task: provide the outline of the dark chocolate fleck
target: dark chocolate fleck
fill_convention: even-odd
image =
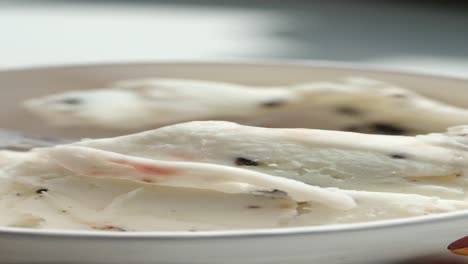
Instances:
[[[396,159],[405,159],[406,157],[405,155],[401,154],[391,154],[390,157]]]
[[[370,128],[375,132],[380,134],[393,135],[400,135],[404,134],[408,132],[407,129],[402,128],[392,124],[384,123],[372,123],[374,124],[370,124]]]
[[[279,194],[286,195],[287,193],[278,189],[272,189],[274,190],[270,191],[270,193],[275,194]]]
[[[75,98],[68,98],[61,100],[61,102],[66,104],[73,105],[77,105],[82,103],[83,101],[81,99]]]
[[[240,158],[236,158],[235,163],[236,165],[241,166],[258,166],[259,164],[258,162],[250,160],[245,158],[239,157]]]
[[[257,209],[262,208],[260,206],[256,205],[251,205],[247,206],[247,208],[252,209]]]
[[[42,194],[48,191],[48,189],[46,188],[42,188],[35,191],[37,194]]]
[[[122,231],[123,232],[128,231],[120,227],[111,225],[106,225],[104,226],[96,226],[92,227],[92,228],[100,230],[118,231]]]
[[[277,107],[284,105],[286,102],[286,100],[272,100],[274,101],[265,102],[261,104],[261,106],[270,108]]]
[[[336,110],[339,113],[345,115],[356,116],[361,114],[361,110],[360,112],[358,109],[348,106],[339,106],[341,107],[337,107]]]
[[[344,180],[345,178],[345,176],[341,175],[328,175],[334,179],[339,180]]]
[[[4,148],[2,147],[3,150],[7,150],[19,152],[26,152],[30,150],[31,148],[28,146],[8,146]]]
[[[66,213],[68,211],[64,210],[61,210],[61,212]]]
[[[15,195],[19,197],[20,196],[23,194],[19,193],[15,193]]]
[[[364,133],[376,134],[393,135],[403,135],[408,133],[409,131],[408,129],[397,126],[392,124],[386,123],[377,122],[375,123],[371,123],[367,125],[366,124],[360,125],[352,125],[345,127],[344,127],[340,130],[346,131]]]
[[[360,127],[358,126],[347,126],[349,127],[345,127],[341,130],[345,131],[354,132],[358,132],[362,131]]]
[[[398,98],[404,98],[407,96],[404,94],[392,94],[391,97]]]
[[[263,191],[259,191],[257,192],[267,194],[280,195],[287,195],[287,192],[285,192],[281,190],[277,189],[274,189],[270,191],[261,190]]]

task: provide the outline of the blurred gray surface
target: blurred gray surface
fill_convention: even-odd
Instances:
[[[33,65],[106,62],[165,60],[241,59],[307,59],[343,61],[468,77],[468,11],[463,2],[411,1],[99,1],[0,1],[0,31],[2,35],[0,68],[24,67]]]

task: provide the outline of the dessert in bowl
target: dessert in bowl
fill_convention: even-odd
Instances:
[[[49,68],[5,72],[0,75],[1,87],[9,87],[13,92],[3,106],[10,113],[0,117],[5,127],[42,135],[75,138],[94,138],[20,153],[2,152],[3,168],[2,231],[4,242],[12,240],[31,243],[38,237],[46,238],[34,256],[41,261],[79,261],[78,255],[88,252],[87,261],[120,261],[200,263],[239,262],[295,262],[358,263],[405,259],[429,254],[450,253],[446,246],[463,236],[465,200],[464,189],[465,115],[463,101],[465,80],[325,65],[289,64],[208,64],[169,64],[107,65]],[[374,243],[384,244],[387,252],[368,252]],[[9,261],[29,261],[25,254],[10,255]],[[51,253],[54,246],[64,249],[61,253]],[[15,250],[14,245],[5,245],[5,250]],[[190,120],[228,120],[224,121],[194,121]]]

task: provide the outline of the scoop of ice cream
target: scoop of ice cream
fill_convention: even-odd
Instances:
[[[23,105],[33,113],[58,126],[93,126],[127,130],[134,129],[154,128],[164,125],[193,120],[221,120],[234,121],[264,126],[304,127],[351,131],[380,134],[411,135],[443,131],[450,126],[468,124],[468,110],[446,104],[394,85],[376,80],[357,77],[349,77],[341,81],[305,83],[273,87],[245,85],[212,81],[173,79],[146,79],[130,80],[112,84],[107,88],[77,91],[73,91],[27,100]]]
[[[195,80],[151,79],[120,82],[108,88],[78,91],[71,91],[28,100],[23,104],[29,110],[55,125],[64,126],[71,126],[82,125],[123,129],[152,127],[184,121],[219,117],[226,118],[247,117],[254,113],[255,115],[270,109],[266,107],[261,108],[261,104],[271,104],[272,102],[293,100],[291,93],[284,89],[271,87],[263,89],[253,89],[244,86],[226,83]]]
[[[87,140],[71,144],[35,149],[21,154],[5,151],[0,153],[0,197],[0,225],[37,228],[67,228],[115,231],[180,230],[209,230],[335,224],[381,220],[449,212],[468,208],[466,197],[466,161],[468,126],[452,127],[445,133],[437,133],[413,137],[376,135],[305,129],[279,129],[250,127],[222,121],[185,123],[127,136],[105,139]]]
[[[224,165],[297,180],[306,183],[323,187],[337,187],[342,189],[410,193],[451,198],[464,198],[466,193],[467,179],[467,153],[468,139],[465,135],[468,127],[451,128],[448,133],[437,133],[412,137],[401,136],[374,135],[345,132],[308,129],[279,129],[244,126],[229,122],[212,121],[208,122],[192,122],[164,127],[159,129],[117,138],[82,141],[74,145],[83,146],[134,156],[152,159],[185,161]]]

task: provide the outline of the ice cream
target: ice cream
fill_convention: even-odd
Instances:
[[[436,133],[411,137],[403,136],[372,135],[346,132],[309,129],[279,129],[244,126],[229,122],[214,121],[183,123],[132,135],[110,139],[95,140],[79,142],[74,146],[85,146],[135,156],[153,159],[199,162],[235,167],[293,179],[313,185],[349,189],[406,193],[407,192],[449,198],[457,197],[464,198],[467,185],[466,177],[468,160],[468,127],[452,127],[445,133]]]
[[[452,127],[447,132],[416,136],[393,136],[307,129],[281,129],[250,127],[222,121],[200,121],[169,126],[150,131],[115,138],[88,140],[52,147],[38,148],[28,152],[0,151],[0,187],[0,225],[36,228],[78,229],[112,231],[188,231],[263,228],[349,223],[417,216],[467,209],[466,191],[467,127]]]
[[[468,110],[446,104],[394,85],[380,81],[357,77],[350,77],[341,81],[305,83],[271,87],[251,86],[210,81],[174,79],[150,79],[122,81],[100,89],[70,91],[28,100],[23,105],[32,112],[55,126],[89,126],[138,131],[185,121],[200,120],[224,120],[259,126],[276,127],[301,127],[340,130],[379,134],[412,135],[434,132],[442,132],[449,126],[468,124]]]

